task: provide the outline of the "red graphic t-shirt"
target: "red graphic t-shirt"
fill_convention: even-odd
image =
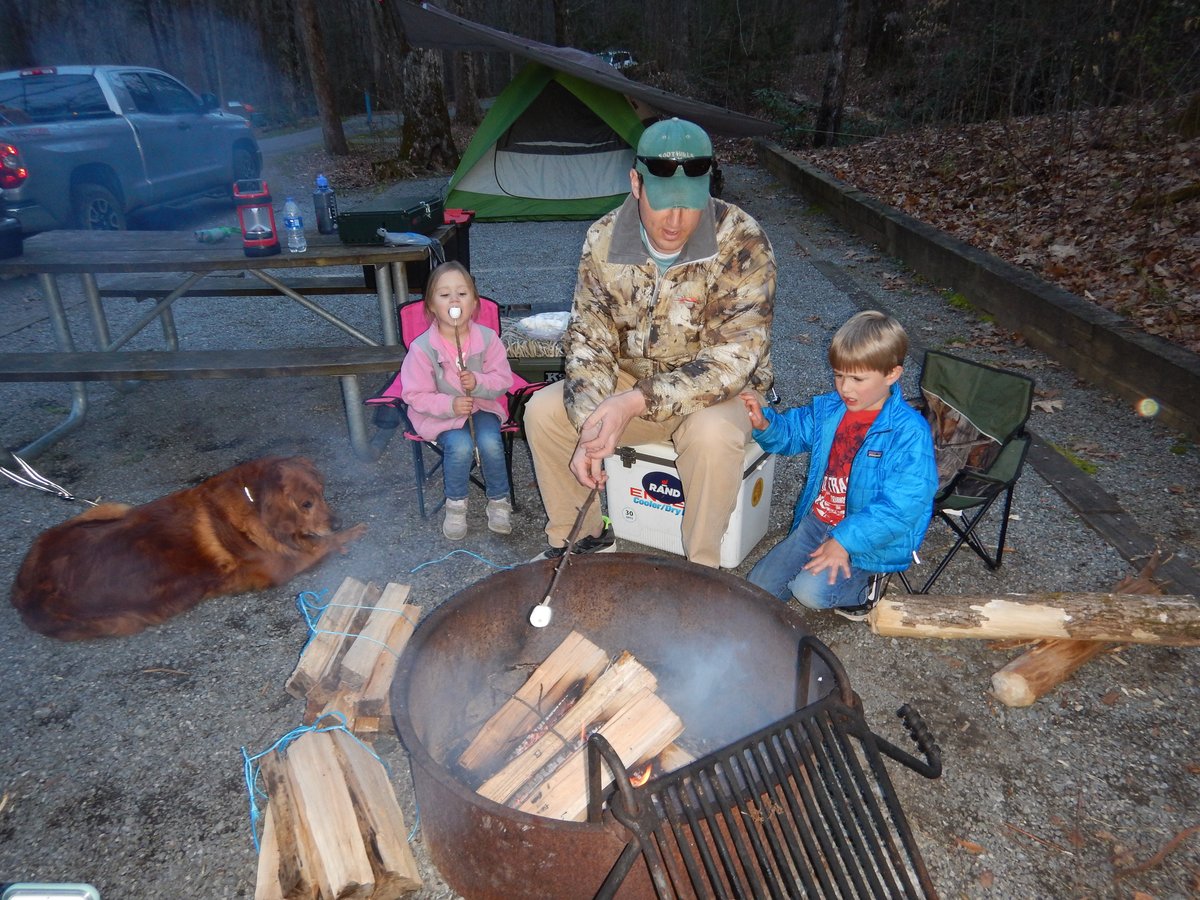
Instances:
[[[879,411],[875,410],[852,411],[847,410],[838,426],[831,448],[828,464],[818,495],[812,507],[813,513],[821,520],[830,525],[836,525],[844,519],[847,487],[852,463]]]

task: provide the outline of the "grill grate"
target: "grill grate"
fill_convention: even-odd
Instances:
[[[596,897],[612,898],[640,854],[645,859],[659,898],[822,898],[937,897],[883,763],[885,755],[932,779],[941,775],[941,754],[917,712],[906,705],[899,712],[924,762],[870,732],[841,664],[821,642],[808,636],[801,641],[802,682],[816,655],[827,664],[836,681],[834,691],[775,723],[679,769],[634,788],[618,756],[600,735],[592,736],[588,744],[591,814],[597,816],[601,759],[616,775],[617,792],[608,800],[611,812],[633,835]]]

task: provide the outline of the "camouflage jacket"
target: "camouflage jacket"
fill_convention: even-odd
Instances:
[[[748,385],[763,392],[771,386],[770,339],[777,267],[769,240],[757,223],[738,207],[712,198],[691,238],[663,277],[642,243],[637,202],[631,195],[621,207],[597,221],[586,233],[566,341],[565,401],[568,414],[577,429],[602,400],[614,393],[618,368],[634,376],[648,404],[644,417],[655,422],[687,414],[731,398]]]

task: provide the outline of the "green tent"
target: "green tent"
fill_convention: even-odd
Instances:
[[[450,182],[445,207],[475,210],[477,221],[595,219],[619,205],[629,191],[629,173],[633,163],[634,149],[644,127],[630,100],[622,93],[536,62],[528,64],[501,93],[479,127]]]

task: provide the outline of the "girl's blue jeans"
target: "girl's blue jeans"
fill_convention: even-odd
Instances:
[[[443,469],[445,497],[450,500],[466,499],[469,488],[469,478],[474,458],[474,446],[478,445],[481,467],[486,487],[486,495],[491,501],[509,497],[509,484],[499,418],[493,413],[478,411],[471,416],[475,431],[475,444],[473,444],[469,424],[441,433],[436,440],[443,453]]]
[[[851,567],[850,577],[839,574],[834,584],[829,584],[829,570],[814,575],[802,570],[815,550],[829,537],[833,527],[810,513],[801,519],[796,528],[770,550],[752,569],[748,576],[749,581],[783,600],[793,597],[806,607],[816,610],[863,605],[866,601],[869,582],[874,573]]]

